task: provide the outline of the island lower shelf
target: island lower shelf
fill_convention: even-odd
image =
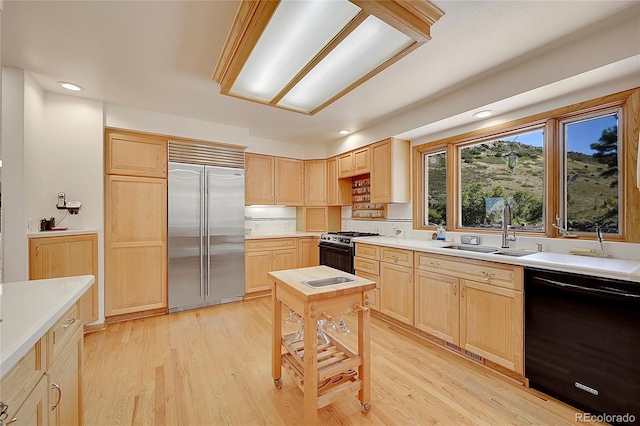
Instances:
[[[334,337],[329,336],[330,343],[325,345],[319,345],[317,349],[317,408],[321,408],[347,395],[356,395],[362,389],[362,382],[359,378],[357,370],[362,363],[362,359],[359,355],[355,354]],[[287,353],[282,354],[282,364],[301,390],[304,392],[304,346],[302,340],[293,341],[292,337],[297,333],[291,333],[282,337],[282,346],[286,348]]]

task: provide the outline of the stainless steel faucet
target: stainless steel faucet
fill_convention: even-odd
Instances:
[[[502,226],[502,241],[501,248],[509,248],[508,241],[516,241],[515,228],[513,230],[513,235],[511,236],[508,235],[509,228],[511,224],[511,209],[509,204],[505,204],[503,211]]]

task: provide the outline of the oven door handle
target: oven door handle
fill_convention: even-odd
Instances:
[[[640,294],[635,294],[627,292],[612,288],[593,288],[576,285],[549,279],[538,277],[534,277],[533,280],[538,282],[544,285],[567,288],[578,290],[586,292],[603,294],[615,296],[619,296],[631,298],[640,298]]]
[[[322,243],[318,244],[318,248],[330,249],[335,251],[339,251],[347,253],[351,253],[351,248],[347,246],[340,245],[336,245],[329,243]]]

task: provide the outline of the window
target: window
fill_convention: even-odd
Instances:
[[[414,146],[414,173],[416,177],[414,188],[414,229],[432,230],[444,221],[448,230],[466,233],[484,231],[495,234],[502,225],[502,213],[505,205],[511,205],[512,227],[533,236],[555,237],[579,234],[587,239],[594,238],[598,227],[606,234],[608,241],[640,242],[640,192],[637,188],[639,140],[637,130],[640,126],[640,87],[546,112]]]
[[[446,151],[441,151],[432,153],[425,153],[423,157],[424,171],[425,180],[424,185],[425,191],[424,224],[432,226],[445,225],[447,217],[447,170]]]
[[[593,114],[574,117],[560,122],[563,143],[561,144],[564,163],[564,188],[561,202],[562,210],[559,220],[562,226],[572,232],[594,232],[599,225],[604,233],[620,234],[619,199],[620,164],[618,126],[618,119],[620,112],[616,109]]]
[[[500,228],[502,224],[502,213],[506,204],[511,206],[512,220],[511,224],[521,229],[544,231],[543,212],[544,186],[544,155],[543,146],[544,134],[542,128],[502,136],[459,148],[460,154],[460,179],[461,183],[460,200],[461,227],[492,228]]]

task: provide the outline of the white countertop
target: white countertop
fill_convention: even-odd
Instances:
[[[4,376],[55,323],[90,287],[95,281],[95,277],[90,275],[71,277],[7,283],[0,284],[0,317],[2,321],[0,325],[0,377]]]
[[[283,238],[289,238],[312,237],[318,237],[322,234],[320,233],[306,232],[299,231],[295,232],[286,232],[270,234],[262,234],[264,235],[259,234],[245,235],[245,240],[260,239]]]
[[[584,256],[563,253],[539,252],[520,257],[516,257],[466,251],[461,251],[444,248],[455,243],[443,241],[408,239],[392,237],[361,237],[355,239],[356,243],[363,243],[445,255],[532,267],[551,270],[568,272],[607,278],[626,280],[640,283],[640,262],[625,260]]]
[[[76,229],[75,230],[69,229],[66,230],[57,230],[43,231],[31,232],[27,234],[28,239],[29,238],[54,237],[59,236],[80,235],[97,233],[98,231],[94,229],[84,229],[82,230]]]

